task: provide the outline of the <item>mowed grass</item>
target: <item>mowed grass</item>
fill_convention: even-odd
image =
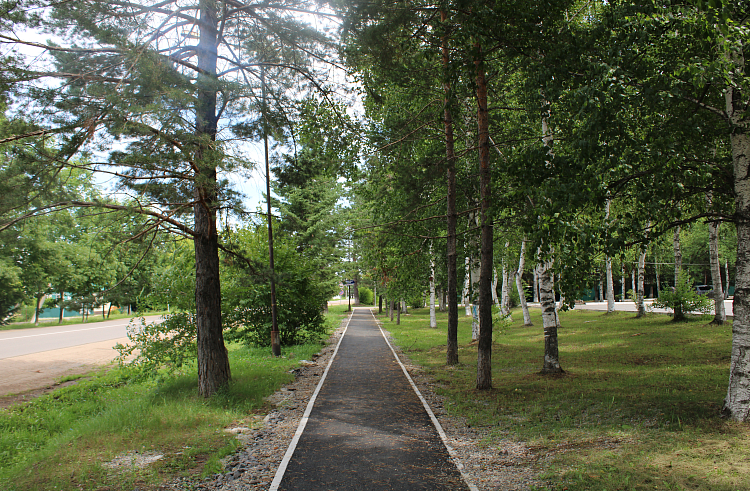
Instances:
[[[194,367],[175,377],[141,382],[130,381],[126,370],[114,369],[23,404],[0,410],[0,489],[5,491],[48,490],[157,490],[160,484],[177,477],[197,478],[219,472],[222,467],[218,460],[237,449],[237,440],[223,429],[236,425],[257,426],[269,408],[264,406],[264,398],[294,378],[289,371],[321,349],[322,344],[318,342],[284,348],[280,358],[272,358],[269,348],[253,348],[236,345],[229,345],[232,382],[225,391],[209,399],[201,398],[197,392],[197,376]],[[104,464],[121,455],[135,452],[164,455],[163,459],[142,469],[131,466],[110,469]],[[343,307],[330,309],[329,328],[335,328],[344,316]]]
[[[437,383],[437,392],[447,397],[447,410],[466,418],[467,423],[486,432],[485,445],[495,445],[505,438],[526,443],[536,454],[535,464],[552,490],[651,490],[655,489],[737,491],[750,489],[750,427],[719,418],[728,381],[731,341],[731,322],[720,327],[709,325],[710,317],[676,324],[666,315],[650,314],[644,319],[634,319],[634,313],[562,312],[559,334],[560,362],[566,373],[558,376],[540,376],[544,345],[540,310],[532,310],[533,327],[523,327],[521,311],[513,311],[513,323],[504,327],[497,321],[493,337],[493,391],[476,391],[476,344],[471,344],[470,319],[459,309],[459,366],[445,366],[447,314],[438,312],[438,329],[429,328],[428,309],[417,309],[402,317],[400,327],[381,316],[385,326],[412,360],[424,366]]]

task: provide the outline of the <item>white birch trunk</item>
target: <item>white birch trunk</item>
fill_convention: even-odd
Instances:
[[[730,274],[728,266],[728,261],[725,260],[725,270],[726,288],[724,292],[724,298],[727,299],[729,295],[730,283]]]
[[[733,310],[734,316],[732,334],[732,347],[729,382],[724,407],[725,414],[734,420],[743,422],[748,420],[750,413],[750,178],[750,122],[747,118],[747,94],[742,94],[740,88],[733,84],[730,77],[730,83],[725,93],[726,111],[732,130],[730,136],[734,174],[735,208],[735,220],[737,231],[737,256]],[[728,47],[726,57],[735,69],[729,76],[747,77],[743,52],[748,47],[740,45]]]
[[[533,271],[533,302],[538,304],[539,300],[539,286],[538,267],[535,267]]]
[[[606,285],[607,313],[615,312],[615,301],[614,284],[612,266],[612,261],[611,257],[607,256],[605,261],[606,275]]]
[[[632,299],[637,302],[637,292],[636,273],[636,269],[634,268],[631,272],[631,289],[636,298]]]
[[[724,299],[721,276],[721,269],[719,259],[718,247],[719,243],[719,222],[708,222],[709,238],[709,256],[713,290],[712,294],[714,302],[714,308],[715,314],[712,324],[722,325],[726,320],[726,315],[724,307]],[[706,197],[709,210],[710,211],[712,207],[712,196],[709,192]]]
[[[472,315],[470,303],[471,304],[469,296],[471,278],[470,265],[470,258],[467,256],[465,259],[465,272],[466,270],[464,285],[462,293],[462,297],[465,309],[465,315],[468,316]]]
[[[540,262],[538,268],[540,298],[545,344],[545,349],[542,372],[547,373],[558,373],[562,371],[559,360],[557,335],[558,319],[556,309],[554,287],[552,276],[550,273],[551,262]]]
[[[681,227],[676,226],[673,240],[674,260],[675,263],[674,268],[674,287],[677,288],[678,283],[682,267],[682,256],[680,239]],[[678,304],[674,310],[674,320],[680,320],[684,318],[684,313],[683,313],[680,305]]]
[[[522,310],[525,326],[532,326],[530,315],[524,292],[522,277],[524,272],[525,262],[526,237],[522,241],[518,268],[515,274],[516,287],[519,295],[519,299]]]
[[[637,302],[637,318],[645,316],[646,313],[644,299],[644,288],[645,266],[646,251],[645,249],[640,252],[638,264],[638,288],[636,296]]]
[[[491,291],[492,295],[493,304],[497,307],[501,309],[502,307],[497,295],[497,290],[498,278],[497,271],[495,267],[493,267],[493,271],[492,292]]]
[[[626,299],[626,279],[624,262],[624,258],[622,258],[621,271],[621,300],[619,301],[624,302]]]

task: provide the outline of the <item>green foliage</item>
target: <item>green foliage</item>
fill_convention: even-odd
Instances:
[[[21,303],[25,297],[23,287],[20,277],[20,269],[14,265],[6,258],[0,257],[0,325],[6,324],[10,318],[19,308]]]
[[[132,320],[128,327],[128,337],[131,343],[124,345],[118,343],[115,347],[119,354],[117,360],[123,366],[125,365],[140,378],[146,378],[155,376],[161,372],[169,374],[185,366],[194,363],[197,355],[196,337],[197,329],[194,313],[178,312],[167,315],[162,321],[146,322],[142,316],[138,322]]]
[[[674,316],[674,321],[680,321],[685,320],[685,313],[700,312],[706,314],[710,313],[712,302],[708,295],[699,295],[695,289],[692,281],[686,272],[681,271],[678,277],[676,288],[661,291],[658,298],[653,304],[654,307],[664,308],[668,308],[680,314]]]
[[[360,304],[365,305],[372,305],[374,300],[373,296],[373,291],[366,287],[359,287],[359,296]]]
[[[250,263],[234,261],[222,279],[223,311],[222,316],[225,326],[229,329],[225,338],[248,344],[270,346],[271,314],[270,273],[267,266],[268,256],[267,233],[264,224],[252,229],[241,229],[233,232],[233,240]],[[314,280],[317,270],[314,263],[296,250],[294,243],[289,238],[276,236],[274,243],[276,297],[277,303],[277,321],[282,345],[292,345],[316,339],[325,331],[325,326],[322,307],[330,296],[330,291],[321,288]]]

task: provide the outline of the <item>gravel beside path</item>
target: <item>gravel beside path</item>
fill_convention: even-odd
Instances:
[[[328,344],[315,358],[312,364],[295,369],[296,380],[273,394],[267,401],[275,407],[256,428],[239,427],[226,429],[236,434],[241,443],[237,452],[225,459],[225,472],[202,482],[176,481],[165,485],[160,489],[172,491],[190,489],[201,491],[245,491],[268,490],[278,467],[297,429],[308,402],[318,383],[343,332],[343,324],[331,337]],[[440,423],[468,481],[482,491],[517,491],[526,490],[533,486],[544,489],[544,483],[537,479],[540,464],[538,455],[521,442],[503,441],[495,445],[482,444],[482,440],[485,435],[483,429],[469,428],[464,421],[449,414],[444,408],[443,399],[432,391],[433,383],[418,367],[414,365],[396,348],[397,353]],[[368,313],[366,309],[357,309]]]

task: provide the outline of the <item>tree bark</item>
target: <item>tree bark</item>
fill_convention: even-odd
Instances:
[[[709,238],[709,256],[713,290],[712,294],[714,302],[714,308],[715,314],[711,324],[723,325],[726,320],[726,315],[724,307],[724,298],[722,285],[721,272],[718,249],[719,241],[719,222],[708,222]],[[712,208],[712,197],[709,192],[706,197],[709,210]]]
[[[539,286],[544,335],[544,358],[541,373],[562,373],[563,371],[560,365],[557,334],[558,320],[555,301],[554,284],[551,275],[551,262],[545,262],[540,257],[538,265]]]
[[[497,293],[497,285],[499,280],[498,278],[497,271],[495,267],[493,267],[493,271],[492,288],[491,286],[492,292],[492,297],[493,305],[497,306],[501,311],[503,307],[501,302],[498,298]],[[502,298],[502,293],[501,296]]]
[[[434,258],[432,255],[432,246],[430,246],[430,267],[431,271],[430,282],[429,304],[430,326],[432,328],[437,328],[436,316],[435,307],[436,294],[435,283],[435,263]]]
[[[724,413],[732,419],[743,422],[748,420],[750,413],[750,135],[748,131],[750,123],[746,116],[747,106],[747,94],[742,94],[739,88],[730,83],[725,93],[726,110],[732,130],[730,136],[734,174],[735,208],[735,222],[737,230],[737,256],[733,310],[734,315],[730,372],[727,394],[724,404]],[[727,57],[736,69],[734,72],[746,77],[745,62],[742,51],[743,46],[728,48]]]
[[[451,105],[453,98],[449,75],[450,53],[448,43],[448,33],[441,38],[442,59],[444,78],[444,125],[446,150],[447,208],[447,233],[448,319],[446,361],[448,365],[454,365],[458,363],[458,348],[457,335],[458,321],[457,288],[457,237],[456,233],[457,221],[456,198],[456,175],[453,124]],[[445,10],[441,10],[441,22],[447,22],[447,14]]]
[[[646,315],[644,297],[644,284],[645,266],[646,250],[642,249],[639,256],[638,267],[638,281],[636,298],[637,300],[637,313],[636,318],[644,317]]]
[[[227,350],[224,344],[222,328],[218,238],[216,223],[217,194],[217,169],[211,154],[211,144],[205,141],[215,142],[217,127],[216,107],[217,95],[215,81],[217,61],[218,24],[216,3],[211,0],[200,0],[201,25],[198,47],[198,66],[201,71],[198,80],[198,90],[196,113],[196,135],[201,142],[196,151],[197,174],[195,184],[195,195],[194,216],[196,237],[194,241],[196,264],[196,313],[199,392],[204,397],[211,396],[228,383],[231,377]]]
[[[471,273],[471,259],[467,256],[465,259],[465,268],[466,272],[463,291],[462,294],[465,310],[465,316],[472,316],[471,309],[471,303],[472,301],[470,297]]]
[[[673,244],[675,268],[674,271],[674,287],[677,288],[678,283],[682,267],[682,256],[680,238],[681,227],[677,226],[674,233]],[[682,311],[681,305],[677,304],[674,309],[674,320],[678,321],[684,319],[684,314]]]
[[[60,324],[63,322],[64,318],[64,292],[61,291],[59,294],[60,295],[58,304],[60,309],[58,323]]]
[[[481,223],[480,248],[479,309],[480,332],[479,336],[477,366],[477,390],[487,390],[492,388],[491,359],[492,337],[492,297],[491,293],[493,262],[493,230],[492,219],[490,215],[491,193],[491,187],[489,153],[489,124],[487,100],[487,89],[483,56],[480,44],[474,44],[479,52],[479,58],[474,62],[476,67],[478,138],[480,173],[480,217]]]
[[[533,326],[525,296],[522,278],[524,272],[525,262],[525,250],[527,241],[525,237],[522,241],[519,260],[519,265],[517,270],[515,273],[515,277],[516,287],[519,295],[519,299],[522,310],[525,326]]]

